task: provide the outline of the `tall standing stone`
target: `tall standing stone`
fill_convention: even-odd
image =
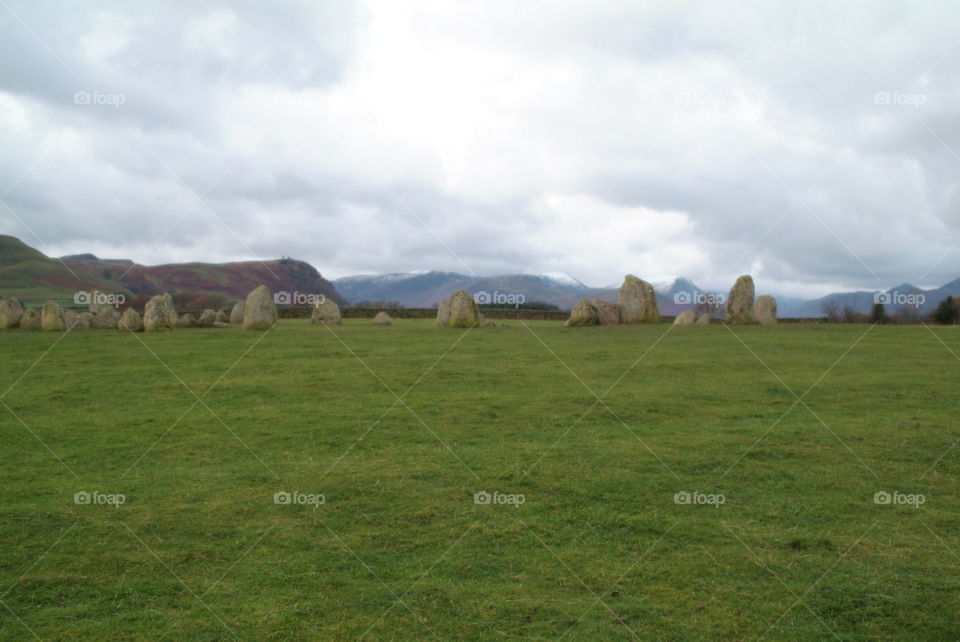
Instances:
[[[263,284],[252,290],[246,299],[244,307],[243,330],[265,330],[270,328],[278,321],[277,309],[270,290]]]
[[[473,327],[479,323],[479,309],[475,300],[464,290],[459,290],[452,295],[450,299],[450,318],[448,324],[451,327]]]
[[[172,297],[169,293],[164,293],[153,296],[146,304],[143,319],[143,326],[146,331],[159,331],[175,328],[178,324],[178,318]]]
[[[339,325],[341,322],[341,312],[338,305],[334,301],[329,298],[324,296],[323,298],[316,302],[311,313],[310,321],[314,324],[320,324]]]
[[[762,295],[756,299],[753,309],[753,316],[756,321],[765,325],[772,325],[777,323],[777,303],[775,298],[769,295]]]
[[[736,324],[750,323],[754,321],[753,314],[755,291],[754,283],[752,277],[748,275],[743,275],[738,278],[730,291],[727,303],[727,315],[726,322]]]
[[[436,319],[436,326],[441,327],[446,327],[449,325],[450,317],[450,303],[448,299],[439,304]]]
[[[229,320],[231,324],[242,324],[243,322],[245,305],[244,302],[237,302],[233,307],[231,311]]]
[[[624,324],[653,323],[659,322],[660,318],[659,306],[653,286],[647,282],[633,275],[627,274],[618,294],[618,304],[620,311],[620,322]]]
[[[41,328],[46,331],[63,331],[65,328],[62,309],[56,302],[47,300],[44,304],[41,313]]]

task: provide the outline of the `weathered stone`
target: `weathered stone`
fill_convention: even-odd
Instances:
[[[620,322],[624,324],[651,323],[657,323],[660,319],[659,305],[652,285],[633,275],[627,274],[618,294],[618,303],[620,310]]]
[[[211,327],[216,328],[222,329],[225,328],[229,328],[230,326],[229,324],[221,321],[214,321]]]
[[[41,315],[38,310],[31,308],[26,308],[23,313],[20,320],[20,329],[41,329]]]
[[[68,309],[64,309],[63,312],[64,327],[69,330],[72,329],[78,329],[78,315],[75,311]]]
[[[216,317],[216,313],[211,309],[206,309],[200,315],[196,322],[196,327],[212,327],[215,322],[217,321]]]
[[[767,295],[762,295],[757,298],[753,308],[753,316],[756,321],[765,325],[777,324],[777,303],[774,297]]]
[[[247,296],[244,307],[243,330],[265,330],[270,328],[278,321],[277,309],[270,290],[265,285],[260,285]]]
[[[172,297],[169,293],[164,293],[153,296],[146,304],[143,319],[143,326],[146,331],[161,331],[175,328],[178,323],[178,318]]]
[[[479,309],[473,297],[468,294],[465,290],[459,290],[450,297],[450,318],[448,324],[451,327],[464,327],[468,328],[477,325],[479,321]]]
[[[114,307],[109,306],[100,309],[93,317],[91,323],[91,327],[95,329],[117,329],[121,315]]]
[[[707,326],[711,324],[711,315],[708,313],[702,313],[697,319],[695,323],[702,326],[707,325]]]
[[[316,302],[311,313],[310,321],[314,324],[326,324],[337,325],[341,323],[341,312],[338,305],[328,297],[324,297]]]
[[[216,312],[215,323],[230,324],[229,315],[225,311],[221,310]]]
[[[376,325],[390,325],[392,321],[391,317],[385,312],[381,311],[374,317],[372,323]]]
[[[449,325],[450,315],[450,305],[449,300],[439,303],[435,324],[439,327],[446,327]]]
[[[616,325],[620,323],[620,309],[618,305],[614,303],[598,299],[591,299],[590,301],[597,310],[597,317],[600,325]]]
[[[140,314],[134,308],[128,308],[122,315],[118,324],[118,329],[122,331],[135,332],[141,331],[144,329],[143,320]]]
[[[575,305],[565,325],[569,327],[574,327],[596,325],[600,324],[598,311],[592,300],[588,299],[584,299]]]
[[[743,275],[738,278],[730,291],[727,303],[727,313],[726,322],[736,324],[750,323],[754,321],[753,314],[755,290],[752,277],[748,275]]]
[[[111,298],[110,296],[96,290],[89,293],[89,303],[88,308],[89,312],[95,315],[104,310],[112,309],[116,312],[116,306],[112,303],[108,302]],[[117,310],[118,316],[119,318],[119,313]]]
[[[235,324],[242,324],[243,322],[245,305],[242,301],[236,303],[233,307],[230,314],[230,323]]]
[[[47,300],[44,304],[41,313],[41,329],[48,331],[63,331],[65,328],[62,309],[56,302]]]
[[[678,314],[675,318],[673,325],[677,326],[681,326],[692,325],[695,323],[695,313],[691,310],[684,310]]]
[[[94,315],[89,312],[82,312],[77,315],[77,322],[76,329],[81,330],[89,330],[92,326]]]
[[[192,315],[188,313],[185,313],[179,317],[177,324],[177,328],[188,328],[196,326],[196,321]]]
[[[0,329],[14,328],[18,326],[22,317],[24,310],[22,305],[18,299],[12,297],[8,299],[0,299]]]

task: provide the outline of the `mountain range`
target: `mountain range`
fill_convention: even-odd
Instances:
[[[128,259],[104,259],[88,254],[51,258],[12,236],[0,235],[0,296],[15,296],[29,304],[51,299],[62,301],[71,300],[76,292],[98,290],[130,297],[164,292],[219,295],[229,300],[240,300],[261,283],[276,291],[322,294],[340,304],[368,302],[395,302],[406,307],[434,307],[460,288],[489,303],[500,303],[506,307],[520,301],[548,303],[568,311],[584,297],[617,302],[618,286],[594,288],[562,273],[473,276],[452,272],[432,271],[350,276],[327,281],[311,264],[289,258],[216,264],[196,262],[145,267]],[[864,315],[870,311],[877,293],[866,290],[833,294],[810,300],[777,296],[780,317],[822,317],[828,305],[840,310],[847,306]],[[904,304],[926,315],[946,296],[960,296],[960,277],[940,287],[926,290],[905,283],[882,292],[888,314]],[[662,314],[670,316],[695,306],[697,300],[721,299],[727,293],[710,293],[682,276],[669,283],[654,284]]]

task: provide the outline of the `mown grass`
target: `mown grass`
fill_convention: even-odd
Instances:
[[[19,331],[0,333],[3,367],[0,379],[0,632],[3,638],[84,639],[585,639],[955,639],[960,635],[958,506],[960,333],[957,328],[784,325],[772,328],[643,326],[569,329],[550,322],[468,330],[438,330],[425,321],[398,321],[384,328],[359,319],[331,329],[290,320],[265,333],[198,329],[151,335],[101,331],[54,334]],[[921,508],[874,504],[878,490],[926,496]],[[325,494],[322,507],[274,504],[277,491]],[[76,491],[124,494],[120,507],[74,504]],[[523,506],[474,504],[480,490],[524,495]],[[679,491],[725,495],[723,506],[675,504]]]

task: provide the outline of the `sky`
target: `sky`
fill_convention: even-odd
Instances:
[[[130,1],[0,0],[0,233],[13,235],[51,256],[86,252],[148,264],[292,257],[311,262],[326,277],[433,269],[480,275],[562,272],[593,286],[617,285],[627,272],[656,283],[684,275],[706,289],[726,290],[740,273],[753,274],[760,292],[809,297],[850,289],[882,290],[903,282],[935,287],[960,276],[960,4],[949,2],[626,2],[586,1],[382,2]]]

